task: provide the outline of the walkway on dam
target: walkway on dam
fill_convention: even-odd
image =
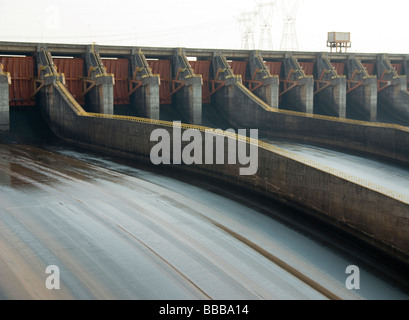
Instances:
[[[296,111],[308,114],[328,115],[332,117],[405,124],[409,124],[409,94],[408,90],[409,72],[409,59],[408,55],[388,54],[348,54],[317,52],[286,52],[235,50],[227,50],[176,48],[140,48],[108,46],[95,46],[107,73],[114,75],[115,83],[113,90],[114,104],[119,105],[133,103],[138,104],[133,97],[136,92],[140,101],[142,87],[152,85],[159,80],[159,104],[171,104],[173,100],[180,99],[187,87],[199,87],[198,91],[202,91],[202,103],[210,103],[214,94],[225,84],[224,70],[230,69],[229,74],[241,77],[243,83],[253,94],[261,99],[272,108]],[[5,72],[10,74],[10,106],[35,105],[35,93],[40,83],[35,70],[35,53],[41,44],[0,42],[0,60]],[[64,74],[67,87],[80,104],[84,105],[95,81],[89,71],[97,66],[90,64],[86,57],[89,46],[79,45],[47,44],[58,71]],[[148,113],[156,119],[156,104],[151,100],[148,107],[139,105],[139,113]],[[216,65],[215,60],[217,56],[225,58],[225,63]],[[151,77],[152,83],[143,83],[143,77]],[[191,107],[199,109],[198,103],[191,101]],[[196,115],[190,114],[190,118],[200,122]],[[152,70],[141,72],[146,66]]]
[[[44,149],[23,145],[0,145],[0,279],[0,299],[234,299],[254,300],[263,299],[374,299],[409,300],[409,287],[407,275],[364,249],[351,244],[329,228],[323,228],[293,210],[282,205],[223,185],[217,185],[193,178],[157,173],[71,148],[49,146]],[[48,290],[45,285],[47,265],[59,266],[61,281],[59,290]],[[348,265],[358,265],[360,269],[360,290],[348,290],[345,285],[347,275],[345,271]]]

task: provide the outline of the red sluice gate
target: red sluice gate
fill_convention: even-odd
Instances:
[[[11,79],[11,84],[9,87],[9,96],[10,106],[34,106],[36,103],[35,98],[33,94],[35,90],[34,73],[34,57],[29,56],[25,57],[10,57],[0,56],[0,63],[3,64],[4,71],[10,73]]]

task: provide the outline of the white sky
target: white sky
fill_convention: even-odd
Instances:
[[[109,1],[71,0],[65,1],[55,0],[0,0],[0,41],[48,42],[61,43],[88,43],[141,46],[233,49],[241,49],[242,37],[237,19],[241,12],[254,11],[257,0],[143,0]],[[352,47],[349,52],[409,53],[409,32],[408,24],[409,0],[390,0],[386,1],[374,0],[300,0],[296,17],[296,28],[299,51],[330,51],[326,46],[327,33],[331,31],[344,32],[351,32]],[[276,0],[276,8],[272,21],[272,32],[273,50],[280,50],[283,25],[281,0]],[[259,22],[254,22],[255,49],[266,49],[259,47]]]

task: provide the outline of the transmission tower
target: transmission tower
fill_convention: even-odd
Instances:
[[[284,25],[280,49],[283,50],[294,51],[298,50],[298,43],[295,24],[296,22],[296,18],[298,7],[298,0],[287,0],[282,2],[283,19]]]
[[[255,44],[254,35],[255,31],[254,26],[258,12],[256,11],[253,11],[249,12],[245,12],[241,13],[237,20],[239,24],[242,42],[241,45],[242,49],[246,49],[247,50],[251,49],[255,49]]]
[[[276,4],[276,0],[267,2],[264,0],[257,0],[257,9],[260,21],[260,31],[259,50],[273,50],[272,31],[272,24],[273,20],[274,8]]]

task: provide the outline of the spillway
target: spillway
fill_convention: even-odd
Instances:
[[[320,224],[279,203],[221,184],[164,171],[158,172],[137,165],[59,145],[39,148],[27,145],[1,144],[0,149],[0,247],[0,299],[304,299],[408,299],[408,274],[377,256],[365,247],[360,247]],[[59,290],[47,290],[45,283],[48,276],[45,272],[48,265],[59,266],[61,281]],[[360,270],[360,290],[348,290],[345,284],[348,276],[345,272],[348,265],[358,265]]]

